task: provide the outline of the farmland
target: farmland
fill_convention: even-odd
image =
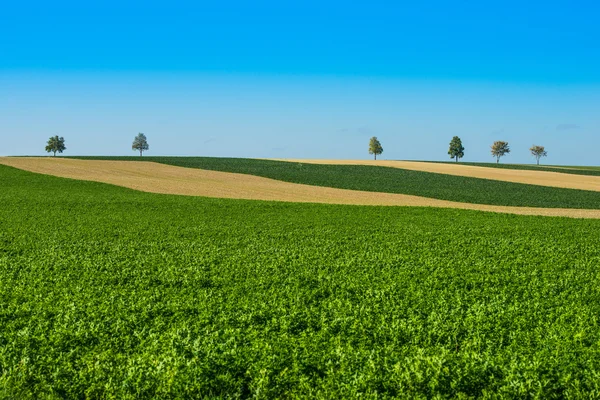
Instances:
[[[461,165],[485,167],[490,168],[510,169],[519,170],[541,171],[552,172],[559,172],[568,174],[581,175],[600,176],[600,167],[596,166],[562,166],[544,165],[522,164],[491,163],[466,162],[461,161]],[[424,161],[422,162],[441,163],[455,165],[455,161],[447,161],[443,162],[437,161]]]
[[[324,165],[356,165],[386,167],[445,175],[449,175],[467,178],[473,178],[534,185],[564,188],[600,191],[600,177],[590,174],[578,174],[564,173],[572,170],[568,167],[561,168],[557,167],[546,170],[531,168],[490,168],[485,164],[474,165],[467,163],[382,160],[338,160],[292,159],[283,161]]]
[[[500,181],[487,179],[449,175],[395,168],[361,165],[329,165],[253,159],[190,157],[80,157],[78,158],[91,160],[95,159],[137,161],[150,161],[184,167],[247,174],[295,183],[344,189],[413,195],[436,199],[467,203],[508,206],[595,209],[600,208],[600,192],[589,190],[579,190]]]
[[[179,398],[183,397],[284,398],[499,397],[578,398],[600,395],[600,326],[600,247],[600,221],[508,215],[450,209],[350,206],[254,201],[151,194],[99,183],[57,178],[0,166],[0,325],[0,398]]]
[[[523,215],[558,216],[577,218],[593,218],[600,219],[600,209],[549,208],[502,206],[456,202],[403,194],[343,189],[286,182],[252,175],[193,168],[179,167],[155,162],[141,161],[134,162],[117,160],[82,160],[74,158],[45,158],[12,157],[0,159],[0,163],[20,168],[28,171],[67,178],[107,183],[151,193],[172,194],[219,198],[336,204],[439,207],[507,213]],[[454,188],[458,191],[462,188]]]

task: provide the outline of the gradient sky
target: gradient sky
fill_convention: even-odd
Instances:
[[[588,1],[504,1],[500,2],[434,1],[408,2],[277,1],[109,2],[5,2],[0,15],[0,155],[43,155],[46,138],[56,134],[66,137],[67,155],[135,155],[130,145],[137,132],[145,132],[151,146],[148,155],[183,155],[297,158],[368,158],[368,138],[378,136],[384,148],[383,159],[446,160],[448,144],[453,135],[460,135],[466,148],[465,161],[493,161],[488,149],[493,140],[508,140],[513,151],[502,162],[532,163],[528,148],[533,144],[547,146],[549,164],[600,165],[596,149],[600,144],[600,3]]]

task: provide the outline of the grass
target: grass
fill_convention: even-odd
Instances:
[[[0,398],[353,398],[432,397],[585,398],[600,396],[600,273],[599,221],[505,215],[444,209],[342,206],[213,199],[149,194],[103,184],[50,177],[0,166],[0,365]]]
[[[288,182],[355,190],[406,194],[453,201],[480,204],[556,208],[600,209],[600,192],[549,187],[441,174],[375,166],[339,165],[322,165],[254,159],[194,157],[76,157],[84,159],[100,159],[140,161],[151,161],[178,166],[247,174],[260,176]]]
[[[600,166],[554,166],[546,165],[524,164],[487,163],[475,162],[460,162],[461,165],[475,166],[506,169],[527,170],[554,172],[558,172],[568,174],[581,175],[600,176]],[[419,161],[421,162],[425,162],[449,164],[457,164],[453,161]]]

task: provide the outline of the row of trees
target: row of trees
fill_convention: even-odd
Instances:
[[[458,162],[460,158],[464,157],[464,148],[461,140],[458,136],[454,136],[450,143],[448,153],[452,159]],[[58,151],[59,154],[66,150],[65,142],[65,138],[57,136],[50,137],[45,148],[46,152],[53,152],[54,157]],[[496,158],[497,164],[501,157],[510,153],[509,142],[499,141],[495,141],[491,147],[491,154]],[[149,150],[149,145],[146,136],[142,133],[138,133],[132,144],[132,150],[139,151],[141,157],[144,151]],[[369,154],[373,154],[376,161],[378,155],[383,154],[383,148],[377,137],[371,137],[369,144]],[[533,145],[529,150],[536,159],[538,165],[541,157],[547,156],[544,146]]]
[[[457,161],[464,156],[464,148],[461,140],[458,136],[454,136],[450,143],[448,154],[453,159]],[[496,162],[499,163],[500,158],[510,153],[509,143],[504,141],[495,141],[491,146],[491,155],[496,158]],[[540,158],[548,156],[544,146],[532,145],[530,152],[536,159],[537,165],[539,165]]]
[[[458,136],[454,136],[450,143],[448,153],[451,159],[454,159],[457,163],[460,158],[464,157],[464,153],[465,149],[460,138]],[[510,153],[510,148],[508,142],[502,141],[495,141],[491,147],[491,155],[496,158],[497,163],[499,163],[500,158]],[[383,148],[377,137],[371,137],[369,144],[369,154],[374,155],[374,159],[376,160],[378,155],[383,154]],[[547,155],[544,146],[533,145],[529,150],[536,159],[538,166],[541,157],[546,157]]]
[[[50,137],[45,148],[46,152],[52,152],[54,157],[57,152],[61,153],[66,150],[65,141],[64,137],[59,137],[57,134],[56,136]],[[143,151],[149,150],[149,145],[146,137],[143,133],[139,133],[134,139],[132,146],[132,150],[139,151],[142,157]]]

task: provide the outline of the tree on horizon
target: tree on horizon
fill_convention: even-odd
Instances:
[[[383,153],[383,149],[381,144],[378,139],[375,136],[370,139],[369,146],[369,154],[373,154],[376,161],[378,155]]]
[[[49,139],[45,148],[46,152],[53,152],[53,156],[55,156],[57,152],[61,153],[66,150],[65,141],[64,137],[60,137],[57,135],[54,136],[49,138]]]
[[[132,146],[132,150],[139,151],[140,153],[140,158],[143,154],[143,151],[145,151],[149,150],[149,145],[146,138],[145,134],[141,133],[138,133],[138,134],[134,139]]]
[[[448,154],[450,155],[451,159],[455,159],[457,163],[460,157],[461,159],[464,155],[464,148],[461,140],[458,136],[454,136],[451,141],[449,147]]]
[[[530,149],[531,154],[536,158],[537,164],[538,166],[541,157],[545,157],[547,156],[547,152],[545,150],[544,146],[531,145],[533,146]]]
[[[510,153],[510,150],[508,142],[500,141],[495,141],[491,147],[491,154],[496,158],[497,162],[498,163],[499,163],[499,159],[503,156]]]

